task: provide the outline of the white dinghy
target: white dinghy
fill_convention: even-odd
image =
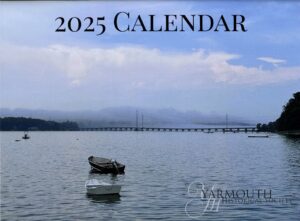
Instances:
[[[121,185],[107,183],[102,181],[98,181],[97,179],[91,179],[85,182],[87,183],[85,184],[88,196],[89,195],[102,195],[115,194],[119,194],[119,193],[121,189]]]

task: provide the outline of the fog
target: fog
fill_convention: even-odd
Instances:
[[[80,127],[93,127],[116,126],[136,126],[137,120],[138,118],[138,126],[150,127],[153,126],[178,126],[201,127],[201,125],[226,125],[226,114],[207,113],[203,113],[196,111],[180,111],[172,108],[162,109],[153,109],[130,107],[109,107],[111,108],[106,108],[96,111],[87,110],[77,111],[42,110],[24,109],[10,109],[4,108],[0,109],[0,117],[27,117],[47,120],[62,121],[70,120],[68,121],[74,121],[78,123]],[[253,122],[238,116],[231,116],[229,113],[227,123],[230,125],[253,125],[257,122]]]

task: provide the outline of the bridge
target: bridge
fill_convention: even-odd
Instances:
[[[81,131],[149,131],[170,132],[202,132],[206,133],[223,132],[223,133],[230,132],[234,133],[241,132],[246,132],[244,133],[251,132],[258,132],[258,131],[256,127],[229,127],[221,128],[223,127],[209,128],[176,128],[150,127],[100,127],[96,128],[80,128]]]

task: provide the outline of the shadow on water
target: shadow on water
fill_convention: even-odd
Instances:
[[[298,137],[292,137],[283,135],[282,137],[284,142],[286,145],[286,160],[288,163],[290,169],[290,173],[294,174],[293,175],[298,177],[300,165],[300,138]],[[299,181],[298,179],[297,181]]]
[[[117,203],[121,201],[121,196],[119,194],[105,195],[90,195],[86,194],[87,199],[91,202],[96,203],[101,203],[110,204]]]
[[[291,136],[287,135],[283,135],[281,136],[285,139],[284,140],[287,144],[292,145],[296,147],[300,147],[300,137]]]

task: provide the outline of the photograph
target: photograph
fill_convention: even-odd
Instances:
[[[133,221],[156,220],[179,221],[256,221],[260,220],[285,221],[299,221],[300,215],[300,1],[290,0],[124,0],[56,0],[6,1],[0,0],[0,184],[0,221],[7,221],[109,221]]]

